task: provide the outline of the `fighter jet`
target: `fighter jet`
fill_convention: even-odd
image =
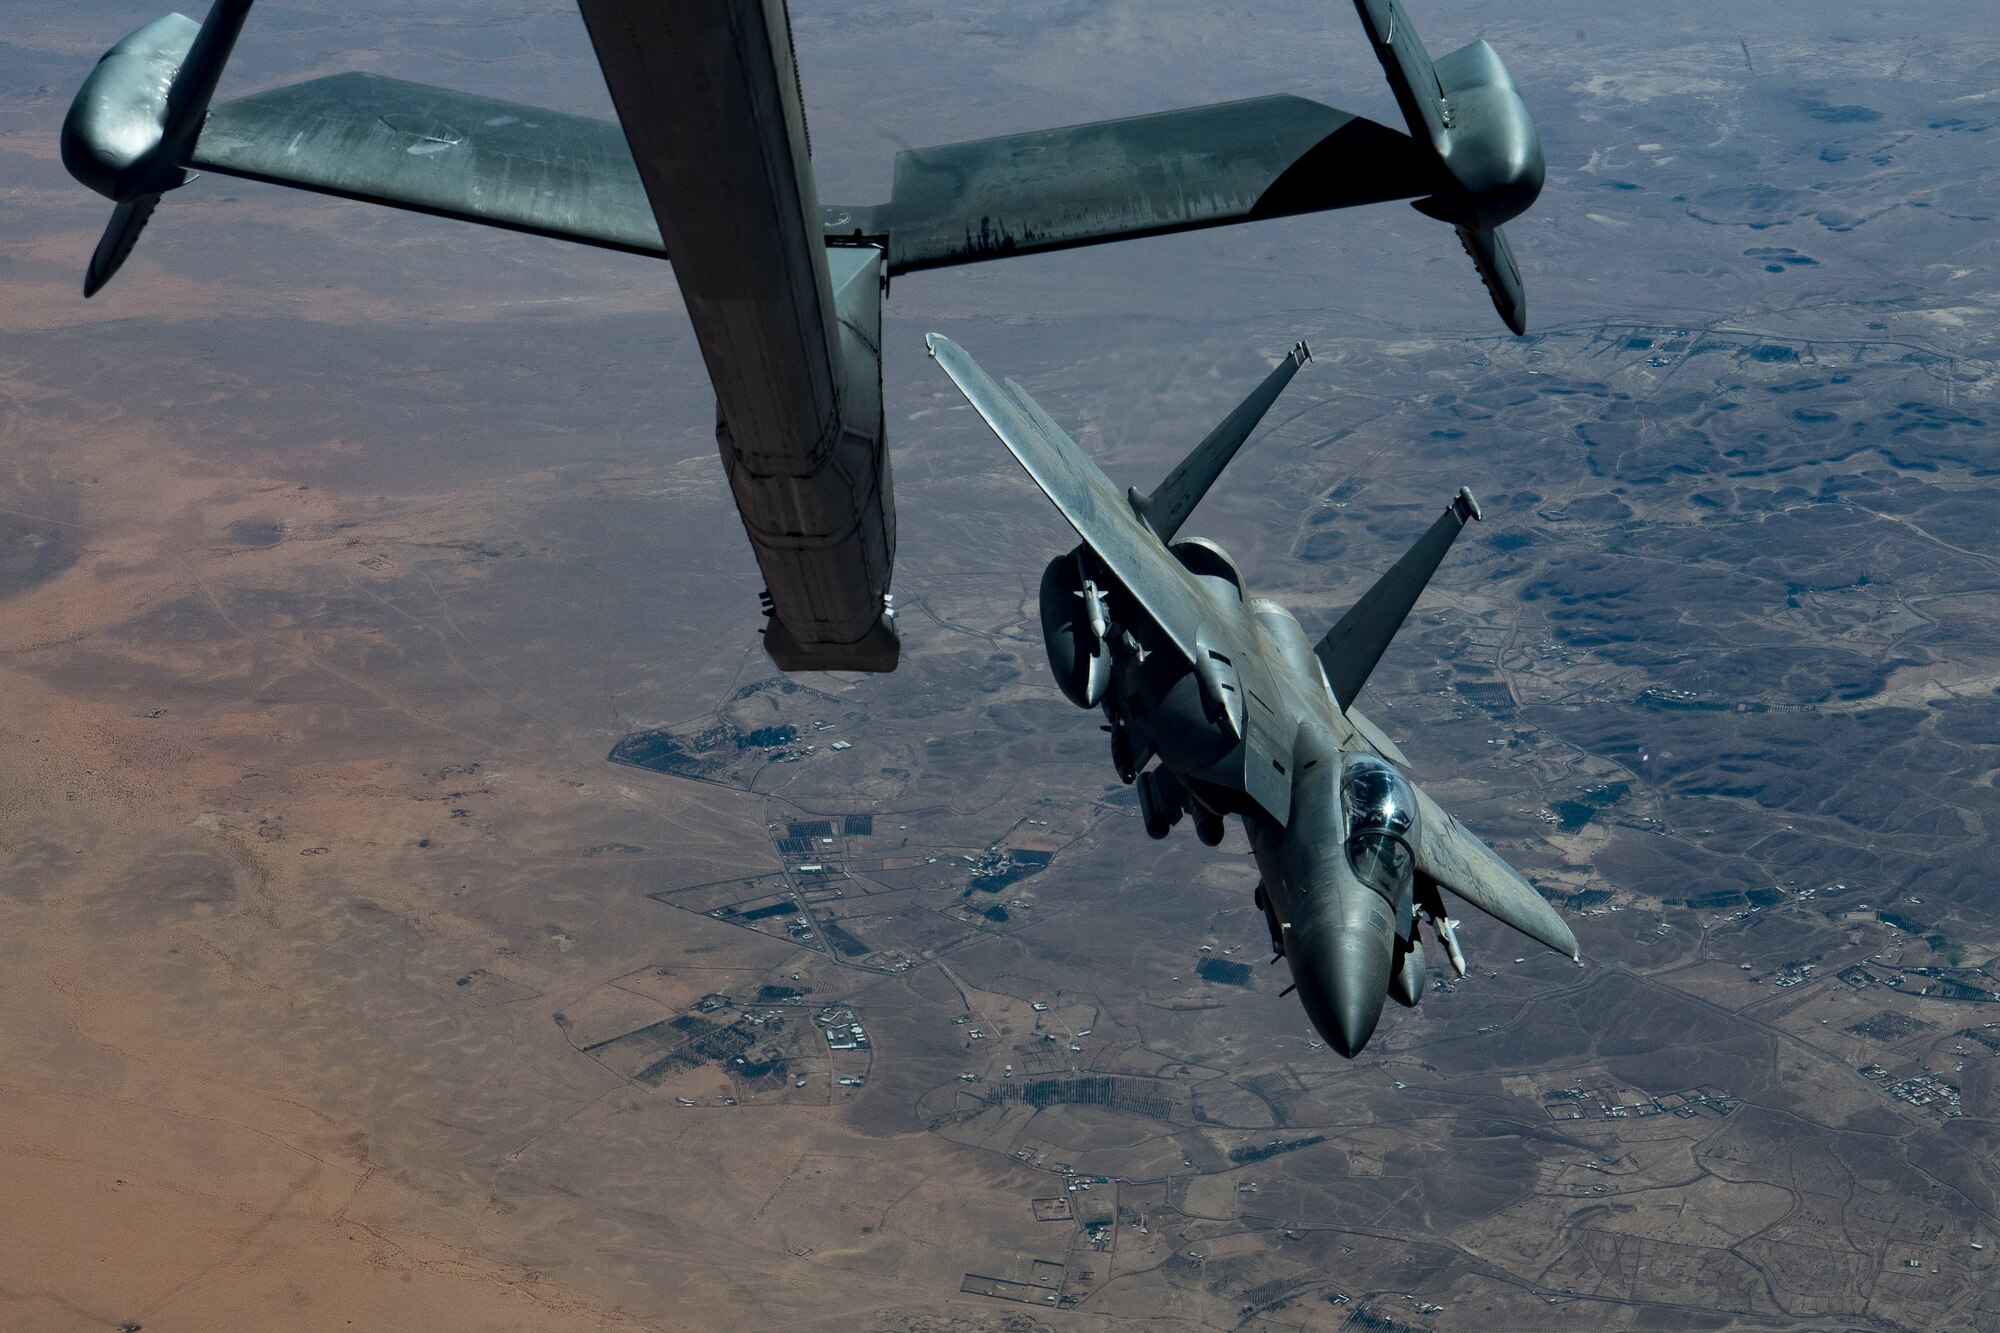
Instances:
[[[172,13],[118,41],[84,82],[63,126],[62,157],[73,176],[117,205],[86,272],[84,295],[99,292],[125,262],[161,199],[206,172],[246,178],[657,258],[669,256],[717,395],[716,444],[765,583],[765,649],[781,669],[893,670],[900,650],[889,589],[896,540],[879,360],[881,304],[892,275],[1002,257],[1401,199],[1455,228],[1510,329],[1523,331],[1526,299],[1500,224],[1529,208],[1544,181],[1537,131],[1496,52],[1478,40],[1433,62],[1396,0],[1356,0],[1362,23],[1408,125],[1408,134],[1303,97],[1275,96],[905,151],[896,157],[890,201],[872,205],[820,205],[786,0],[578,0],[619,120],[592,119],[364,73],[340,73],[211,105],[251,0],[216,0],[203,23]],[[1296,26],[1297,13],[1273,13],[1274,27]]]
[[[1050,666],[1063,695],[1079,708],[1104,710],[1118,775],[1136,788],[1145,830],[1157,840],[1187,815],[1202,843],[1219,844],[1229,815],[1240,818],[1261,876],[1254,899],[1265,914],[1275,961],[1283,958],[1311,1023],[1331,1047],[1351,1059],[1370,1040],[1388,997],[1414,1007],[1424,993],[1426,929],[1461,977],[1467,968],[1447,902],[1465,901],[1574,960],[1579,952],[1571,930],[1538,892],[1408,777],[1409,762],[1393,741],[1354,707],[1354,700],[1463,526],[1481,515],[1473,495],[1463,487],[1413,547],[1315,644],[1285,608],[1250,594],[1235,562],[1212,541],[1177,537],[1185,520],[1310,353],[1302,342],[1153,492],[1120,491],[1018,383],[996,384],[957,344],[931,333],[929,352],[1083,540],[1048,564],[1040,582],[1040,618]]]

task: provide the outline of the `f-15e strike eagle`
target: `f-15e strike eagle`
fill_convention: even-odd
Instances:
[[[889,591],[895,530],[880,382],[880,303],[890,275],[1014,255],[1400,199],[1455,227],[1510,329],[1526,324],[1521,279],[1500,226],[1535,201],[1545,173],[1537,132],[1498,55],[1481,40],[1432,62],[1397,0],[1355,0],[1408,127],[1408,134],[1298,96],[1276,96],[900,152],[888,203],[822,207],[817,195],[785,0],[578,0],[619,119],[594,120],[361,73],[338,74],[211,105],[251,0],[216,0],[203,23],[171,13],[114,45],[83,84],[63,127],[63,161],[76,178],[117,204],[85,277],[89,296],[116,274],[163,195],[210,171],[671,260],[718,398],[716,437],[738,508],[766,582],[766,650],[782,669],[893,670],[900,650]]]
[[[1466,968],[1444,895],[1460,898],[1574,960],[1579,950],[1570,929],[1535,889],[1404,775],[1408,762],[1397,746],[1352,704],[1464,524],[1481,516],[1475,500],[1464,488],[1408,552],[1315,644],[1283,606],[1249,595],[1240,572],[1222,548],[1202,539],[1176,540],[1180,527],[1309,354],[1303,342],[1151,494],[1122,493],[1017,383],[996,384],[956,343],[932,333],[930,353],[1084,541],[1048,564],[1040,582],[1040,617],[1050,664],[1061,691],[1074,705],[1104,709],[1119,777],[1136,786],[1146,831],[1162,839],[1186,813],[1204,844],[1220,843],[1227,814],[1240,816],[1262,879],[1255,896],[1309,1018],[1328,1043],[1346,1057],[1357,1055],[1375,1030],[1388,995],[1411,1007],[1421,999],[1426,973],[1420,923],[1428,926],[1461,976]]]

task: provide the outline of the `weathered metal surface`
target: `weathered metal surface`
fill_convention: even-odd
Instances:
[[[215,107],[195,146],[191,166],[205,170],[657,257],[667,253],[624,134],[616,122],[551,111],[369,74],[349,72],[244,97]]]
[[[881,406],[880,287],[889,274],[1404,198],[1457,228],[1507,324],[1520,332],[1526,317],[1519,272],[1497,223],[1529,206],[1543,182],[1539,139],[1503,64],[1482,41],[1432,62],[1395,0],[1356,0],[1412,134],[1297,96],[1269,97],[906,151],[897,157],[891,200],[866,207],[818,204],[785,0],[579,0],[620,119],[616,124],[364,74],[336,75],[208,107],[250,0],[216,0],[204,24],[169,15],[118,43],[86,81],[64,126],[63,158],[77,178],[120,204],[86,273],[86,295],[99,290],[129,254],[155,204],[197,168],[660,258],[670,254],[718,399],[717,442],[766,586],[767,650],[785,668],[892,669],[898,652],[888,592],[896,532]],[[1177,527],[1171,493],[1152,516]]]
[[[1350,113],[1295,96],[1274,96],[898,153],[887,219],[891,270],[897,272],[1420,196],[1436,187],[1432,163],[1406,135]]]

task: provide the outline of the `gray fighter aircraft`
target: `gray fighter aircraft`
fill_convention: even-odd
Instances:
[[[62,157],[73,176],[117,205],[86,273],[85,296],[100,290],[124,263],[162,196],[205,172],[236,176],[671,260],[717,395],[716,436],[736,503],[766,582],[766,650],[782,669],[892,670],[900,653],[889,588],[895,541],[879,354],[882,295],[892,274],[1021,254],[1399,199],[1455,227],[1510,329],[1524,329],[1526,300],[1500,225],[1532,204],[1545,176],[1536,129],[1495,51],[1478,40],[1433,63],[1396,0],[1355,0],[1409,129],[1407,134],[1304,98],[1277,96],[901,152],[887,204],[820,206],[785,0],[577,0],[619,117],[597,120],[361,73],[338,74],[210,105],[251,0],[216,0],[203,24],[173,13],[120,40],[82,85],[63,128]]]
[[[1240,816],[1262,878],[1255,897],[1313,1026],[1343,1056],[1357,1055],[1377,1026],[1387,995],[1414,1007],[1423,993],[1426,962],[1419,923],[1429,927],[1460,976],[1466,968],[1445,894],[1461,899],[1574,960],[1579,952],[1570,929],[1540,894],[1406,776],[1406,756],[1354,706],[1355,698],[1477,504],[1464,488],[1420,539],[1316,644],[1277,603],[1249,596],[1241,572],[1221,548],[1203,539],[1176,539],[1182,524],[1309,354],[1303,342],[1152,493],[1120,492],[1018,383],[996,384],[957,344],[931,333],[929,352],[1082,538],[1083,544],[1049,562],[1040,585],[1040,616],[1050,665],[1063,695],[1079,707],[1104,709],[1117,771],[1136,786],[1146,831],[1162,839],[1186,813],[1204,844],[1220,843],[1227,814]]]

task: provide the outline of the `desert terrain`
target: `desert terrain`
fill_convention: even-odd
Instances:
[[[905,661],[892,676],[778,675],[758,647],[757,576],[714,456],[712,398],[667,265],[211,178],[169,197],[119,280],[86,305],[78,284],[108,207],[62,173],[54,130],[91,60],[155,11],[131,4],[27,5],[0,68],[0,1212],[0,1328],[946,1331],[2000,1329],[2000,925],[1985,834],[2000,815],[2000,561],[1994,550],[1996,32],[1981,5],[1947,4],[1923,27],[1804,5],[1626,14],[1482,4],[1417,13],[1434,51],[1485,34],[1508,60],[1545,136],[1550,184],[1512,233],[1529,289],[1531,335],[1506,337],[1448,232],[1398,206],[899,278],[884,323]],[[1432,791],[1563,907],[1584,947],[1580,968],[1469,912],[1467,978],[1444,973],[1352,1063],[1322,1049],[1267,958],[1246,843],[1148,842],[1096,726],[1050,683],[1033,614],[1040,566],[1074,540],[921,351],[930,328],[1022,383],[1124,484],[1151,485],[1300,336],[1316,355],[1193,522],[1311,629],[1331,623],[1464,483],[1484,505],[1363,698]],[[1281,90],[1395,118],[1351,14],[1183,4],[931,9],[797,2],[794,13],[824,199],[880,198],[895,148]],[[610,111],[573,10],[266,4],[253,15],[223,94],[356,67],[593,115]]]

